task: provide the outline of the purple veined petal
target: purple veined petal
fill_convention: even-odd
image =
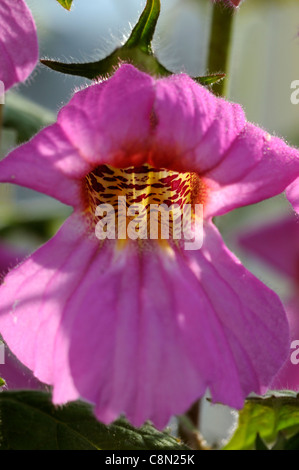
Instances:
[[[286,275],[295,282],[298,282],[299,272],[299,220],[294,214],[290,215],[257,227],[239,235],[238,238],[238,243],[249,252],[254,254],[260,259],[274,267],[280,272]]]
[[[80,396],[96,404],[96,412],[99,419],[108,423],[124,410],[134,424],[140,424],[149,417],[160,427],[166,425],[171,413],[183,411],[197,395],[204,394],[206,385],[192,364],[187,367],[190,360],[177,352],[177,325],[171,324],[173,315],[172,291],[163,283],[167,290],[167,299],[163,301],[163,291],[152,293],[163,279],[161,273],[152,271],[161,261],[155,259],[152,267],[150,252],[146,277],[147,291],[144,299],[145,305],[141,307],[139,297],[141,260],[136,244],[129,244],[126,251],[115,249],[115,242],[107,243],[100,249],[97,239],[82,237],[82,217],[73,216],[50,242],[39,250],[16,270],[10,273],[0,291],[2,302],[0,313],[0,329],[9,345],[21,360],[33,370],[36,376],[54,385],[54,403],[64,403]],[[160,318],[161,301],[167,307],[165,319]],[[139,365],[135,370],[134,363],[137,359]],[[165,333],[170,342],[165,341]],[[174,390],[174,397],[169,401]],[[82,311],[82,300],[85,306]],[[110,398],[107,404],[107,393]],[[32,328],[27,328],[33,322]]]
[[[36,65],[38,58],[38,44],[35,24],[30,11],[26,4],[23,0],[1,0],[0,5],[0,78],[4,83],[6,91],[15,84],[26,80],[33,70]]]
[[[118,257],[116,261],[107,266],[99,277],[100,259],[96,260],[72,300],[65,320],[72,330],[73,341],[70,350],[70,358],[74,381],[81,395],[96,404],[95,412],[99,420],[109,423],[124,411],[133,424],[139,426],[148,418],[159,428],[163,428],[174,413],[182,413],[211,386],[226,391],[225,402],[239,406],[243,403],[236,370],[231,367],[232,358],[219,322],[214,317],[208,302],[200,290],[196,293],[183,277],[175,259],[170,258],[149,242],[141,254],[135,244],[131,243]],[[90,321],[86,321],[81,314],[83,303],[90,313]],[[77,344],[83,344],[88,337],[88,347],[79,348]]]
[[[172,248],[166,250],[153,241],[147,241],[142,251],[132,240],[121,250],[114,240],[107,241],[100,247],[93,237],[85,237],[82,216],[73,215],[56,236],[18,268],[10,273],[1,289],[0,330],[11,349],[42,380],[54,386],[54,403],[61,404],[80,396],[94,404],[98,419],[108,423],[124,412],[137,427],[150,418],[158,428],[164,428],[172,414],[183,412],[210,387],[213,399],[239,408],[250,391],[259,391],[263,385],[267,385],[286,357],[288,350],[288,330],[284,311],[277,296],[246,271],[225,248],[216,230],[209,225],[206,236],[207,244],[204,254],[190,255]],[[240,282],[246,280],[240,296]],[[227,285],[228,278],[233,286]]]
[[[239,236],[239,244],[248,251],[275,268],[281,273],[288,276],[292,282],[294,291],[291,299],[285,302],[285,308],[288,319],[291,337],[291,346],[287,360],[270,385],[269,389],[276,389],[280,390],[285,389],[299,391],[298,353],[299,345],[299,298],[298,294],[299,276],[299,223],[298,218],[293,214],[281,219],[267,224]]]
[[[287,319],[281,302],[278,296],[242,266],[239,260],[228,250],[215,226],[209,222],[205,229],[205,237],[202,249],[197,251],[185,251],[186,261],[209,299],[226,335],[233,354],[244,396],[248,395],[250,390],[259,393],[263,391],[288,354],[289,350],[289,333]],[[253,388],[254,382],[257,389]],[[222,402],[221,397],[217,399]]]
[[[299,178],[297,178],[286,190],[286,195],[289,201],[292,205],[294,209],[298,214],[299,212]]]

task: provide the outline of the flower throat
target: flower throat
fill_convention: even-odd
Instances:
[[[101,205],[109,205],[113,210],[116,217],[116,226],[119,214],[119,207],[120,198],[126,209],[137,207],[143,207],[138,216],[140,224],[144,217],[147,221],[147,235],[150,236],[150,229],[149,224],[152,211],[162,205],[166,208],[169,208],[169,222],[170,236],[173,237],[173,225],[178,212],[172,212],[170,208],[174,206],[182,211],[184,206],[188,205],[192,208],[197,204],[203,204],[205,197],[205,187],[197,173],[191,172],[184,172],[180,173],[172,170],[162,169],[157,169],[147,164],[138,167],[118,168],[106,165],[102,165],[97,167],[85,177],[85,197],[87,201],[88,210],[93,217],[95,225],[102,217],[97,214],[97,208]],[[126,217],[126,225],[134,218],[132,214]],[[161,215],[159,213],[158,222],[161,226]]]

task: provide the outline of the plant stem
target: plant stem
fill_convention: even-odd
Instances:
[[[210,40],[209,46],[208,65],[209,73],[227,73],[229,64],[231,43],[233,28],[234,12],[232,9],[225,7],[217,2],[213,6]],[[227,84],[227,77],[213,86],[214,93],[225,97]]]

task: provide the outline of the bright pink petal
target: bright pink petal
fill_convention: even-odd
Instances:
[[[38,45],[35,24],[30,11],[23,0],[1,0],[0,5],[0,78],[4,83],[6,91],[16,83],[24,81],[30,75],[36,64],[38,59]]]
[[[204,174],[219,164],[230,147],[244,127],[246,122],[243,110],[240,106],[215,97],[211,92],[196,83],[184,73],[160,80],[156,84],[156,98],[154,108],[156,119],[156,124],[153,157],[153,161],[156,165],[177,170],[196,171],[200,174]]]
[[[290,390],[299,391],[299,362],[298,364],[299,356],[299,298],[297,294],[293,299],[286,304],[286,310],[289,322],[291,335],[291,345],[292,347],[289,352],[289,356],[287,360],[271,384],[269,388],[273,390],[284,390],[282,389]]]
[[[292,279],[294,289],[298,291],[299,265],[299,223],[298,219],[295,215],[291,215],[286,218],[273,222],[239,237],[239,241],[241,246],[276,268],[284,274],[288,275]],[[294,341],[298,341],[294,347],[290,349],[288,358],[284,365],[270,386],[269,389],[284,389],[299,390],[299,374],[298,363],[292,363],[292,355],[296,355],[295,359],[299,358],[299,352],[297,355],[296,350],[299,350],[299,298],[297,293],[290,302],[286,302],[286,310],[289,323],[291,338],[291,345]]]
[[[53,197],[68,205],[75,206],[82,204],[81,198],[82,184],[82,174],[88,173],[90,166],[81,156],[79,149],[73,146],[65,136],[60,127],[56,123],[42,131],[30,141],[10,153],[4,160],[0,161],[0,182],[13,183],[38,191]]]
[[[247,122],[240,106],[216,97],[205,88],[197,84],[186,75],[182,74],[156,81],[156,98],[153,110],[156,121],[151,159],[154,166],[173,169],[179,171],[194,171],[201,175],[207,187],[207,200],[205,206],[205,217],[223,214],[237,207],[255,203],[283,192],[292,181],[299,170],[299,150],[289,146],[282,140]]]
[[[218,318],[234,359],[233,363],[237,370],[241,389],[244,397],[251,391],[260,393],[269,382],[289,352],[288,327],[283,307],[277,295],[246,270],[230,251],[225,246],[217,230],[213,224],[208,224],[206,228],[203,249],[196,251],[185,251],[186,261],[194,274],[194,290],[196,286],[195,278],[201,286],[211,304],[214,314]],[[216,395],[218,400],[222,402],[223,396]],[[235,394],[231,393],[232,402]]]
[[[151,111],[154,99],[153,79],[130,66],[123,66],[109,81],[91,86],[80,92],[76,93],[70,103],[63,108],[59,114],[57,123],[43,130],[29,142],[12,151],[9,156],[0,162],[0,182],[9,182],[30,188],[56,198],[66,204],[77,207],[82,205],[82,178],[96,166],[102,163],[108,163],[118,166],[125,161],[124,166],[131,166],[140,159],[144,160],[149,155],[145,150],[151,135]]]
[[[247,122],[246,127],[223,156],[223,160],[213,169],[205,174],[206,182],[209,188],[209,197],[206,208],[206,216],[221,215],[235,208],[256,203],[281,193],[294,179],[294,175],[298,174],[299,168],[299,150],[289,146],[279,138],[271,136],[261,129]]]
[[[179,267],[175,258],[170,257],[162,250],[149,242],[142,253],[134,243],[129,244],[124,251],[116,254],[114,260],[95,260],[78,291],[74,295],[65,316],[65,328],[71,336],[70,359],[74,381],[81,395],[96,404],[96,414],[100,420],[108,423],[124,411],[129,420],[137,426],[150,418],[160,429],[166,425],[172,414],[185,412],[192,402],[201,396],[210,385],[226,403],[242,406],[243,396],[239,386],[236,368],[232,367],[233,358],[220,324],[198,282],[197,292],[185,277],[186,273]],[[88,314],[88,320],[82,315],[83,307]],[[60,404],[62,397],[54,397]]]
[[[98,248],[98,240],[94,237],[88,238],[85,221],[79,216],[72,215],[55,237],[37,251],[17,268],[9,273],[0,288],[1,303],[0,316],[0,331],[11,350],[42,381],[49,384],[53,382],[53,367],[60,367],[61,363],[65,358],[59,357],[54,365],[53,360],[55,352],[55,337],[59,328],[64,305],[66,305],[73,290],[77,288],[85,269],[87,269],[94,253]],[[65,364],[63,376],[59,380],[68,382],[68,400],[74,399],[78,396],[72,385],[67,366]]]
[[[287,275],[295,281],[299,276],[299,219],[293,215],[289,216],[267,224],[254,230],[250,230],[238,237],[240,245],[250,252],[253,253],[280,271]]]
[[[154,79],[148,75],[139,71],[130,65],[123,65],[108,81],[93,85],[75,94],[71,101],[59,113],[58,122],[67,137],[74,146],[78,148],[86,160],[94,165],[109,164],[116,166],[130,166],[147,157],[151,138],[152,119],[151,115],[155,98]]]
[[[86,229],[80,216],[73,216],[53,239],[18,268],[9,274],[0,290],[2,305],[0,312],[0,330],[11,349],[42,380],[54,386],[54,402],[60,404],[80,396],[97,405],[95,411],[100,421],[109,422],[124,412],[134,425],[140,425],[149,418],[159,427],[165,426],[171,415],[183,412],[210,387],[214,399],[235,407],[241,407],[247,394],[252,391],[260,392],[262,385],[267,385],[288,354],[288,329],[283,309],[277,297],[244,269],[224,247],[215,228],[207,227],[204,251],[197,254],[164,249],[154,242],[147,242],[141,251],[135,242],[128,242],[123,249],[117,248],[114,241],[105,242],[101,249],[97,240],[83,235]]]
[[[298,178],[287,188],[286,193],[287,197],[296,212],[299,213],[299,178]]]

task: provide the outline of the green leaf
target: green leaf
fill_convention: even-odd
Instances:
[[[287,395],[285,396],[273,396],[266,398],[253,398],[247,401],[244,408],[239,414],[239,421],[237,430],[230,441],[225,447],[226,450],[236,450],[253,449],[256,441],[256,437],[258,433],[263,441],[267,444],[274,444],[280,431],[283,432],[284,436],[289,436],[299,431],[299,400],[298,396]]]
[[[17,133],[17,143],[20,144],[30,139],[34,135],[43,127],[52,123],[55,121],[55,115],[46,109],[15,93],[9,93],[6,98],[6,103],[4,107],[3,127],[10,129],[14,129]]]
[[[284,446],[283,450],[299,450],[299,433],[293,436],[293,437],[286,441]]]
[[[256,437],[255,444],[255,450],[269,450],[265,443],[264,442],[261,438],[259,434],[259,432]]]
[[[224,79],[226,75],[224,74],[212,74],[212,75],[197,77],[194,78],[194,80],[198,82],[200,84],[205,86],[209,86],[219,82],[220,81]]]
[[[51,402],[51,398],[48,393],[32,391],[21,391],[11,392],[5,391],[0,394],[0,450],[160,450],[164,449],[183,450],[188,449],[166,432],[160,432],[148,423],[137,430],[124,419],[120,419],[109,426],[104,425],[96,420],[89,405],[79,401],[70,403],[63,407],[54,407]]]
[[[106,77],[113,74],[120,63],[128,63],[132,64],[136,67],[145,72],[154,75],[158,75],[167,76],[172,74],[162,65],[161,65],[154,55],[144,52],[138,47],[127,47],[126,45],[117,49],[109,56],[99,61],[87,63],[63,63],[46,59],[41,59],[40,62],[51,69],[66,74],[81,76],[90,79],[97,79],[102,77]]]
[[[160,0],[147,0],[145,8],[125,45],[127,47],[138,47],[145,52],[152,52],[151,45],[153,37],[156,27],[160,12],[161,5],[160,4]]]
[[[118,48],[105,58],[98,61],[87,63],[63,63],[42,58],[40,62],[44,65],[56,71],[66,74],[81,76],[90,79],[96,79],[106,77],[113,74],[120,63],[128,63],[132,64],[141,70],[153,75],[167,76],[171,74],[157,59],[152,51],[151,44],[160,12],[160,0],[147,0],[145,8],[131,34],[128,40],[123,46]]]
[[[0,387],[2,387],[6,385],[6,383],[4,379],[0,377]]]
[[[39,59],[42,64],[55,71],[66,74],[84,77],[90,79],[90,80],[105,76],[113,73],[115,67],[117,66],[118,60],[115,56],[116,50],[111,55],[104,59],[99,61],[87,63],[62,63],[62,62],[45,59]]]
[[[284,450],[287,440],[283,433],[284,432],[279,432],[275,445],[273,446],[271,450]]]
[[[64,8],[70,11],[73,0],[57,0],[63,7]]]

